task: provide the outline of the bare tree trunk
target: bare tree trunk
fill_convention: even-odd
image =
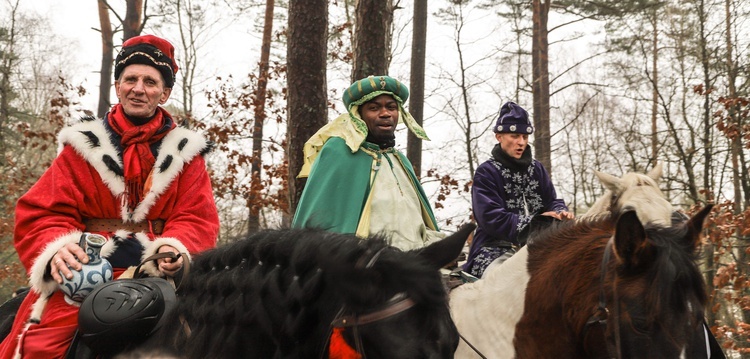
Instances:
[[[706,26],[707,18],[704,1],[701,0],[697,6],[698,14],[698,22],[700,29],[700,40],[701,66],[703,74],[703,109],[702,113],[703,121],[703,131],[702,138],[704,163],[703,176],[703,188],[707,201],[713,201],[715,196],[712,175],[712,130],[713,128],[711,116],[710,91],[708,91],[712,86],[710,70],[710,57],[707,46],[706,32],[707,32]]]
[[[652,84],[652,102],[651,125],[651,154],[650,165],[655,166],[657,161],[658,141],[657,123],[658,107],[658,101],[659,97],[658,92],[658,41],[659,37],[658,32],[658,26],[657,11],[659,10],[654,9],[652,19],[651,19],[653,27],[652,34],[652,77],[653,75]]]
[[[180,42],[183,52],[182,61],[180,61],[180,69],[182,93],[182,104],[184,115],[181,125],[187,128],[193,128],[193,87],[195,71],[197,66],[197,51],[195,35],[196,28],[194,16],[196,16],[195,11],[201,11],[193,9],[192,0],[181,1],[183,0],[177,0],[175,4],[175,13],[180,36]],[[187,20],[182,18],[184,13]],[[183,7],[185,8],[183,13]]]
[[[113,39],[114,35],[109,15],[109,11],[105,0],[98,0],[98,11],[100,26],[100,30],[102,45],[102,58],[100,66],[99,101],[98,100],[97,116],[102,118],[111,107],[110,97],[113,79],[112,78],[113,55],[114,47]]]
[[[273,27],[274,5],[274,0],[267,0],[266,4],[260,62],[259,69],[258,83],[255,96],[254,105],[255,109],[254,113],[253,142],[253,152],[251,170],[251,188],[248,200],[249,209],[248,226],[248,232],[251,233],[257,232],[260,228],[260,213],[259,196],[261,189],[262,148],[263,128],[266,119],[265,106],[269,64],[271,41]]]
[[[123,42],[133,37],[140,35],[144,24],[142,24],[143,10],[143,0],[126,0],[126,14],[123,22]]]
[[[533,99],[533,120],[535,129],[534,138],[535,156],[551,174],[551,161],[550,106],[550,100],[548,60],[548,30],[547,25],[549,10],[552,1],[532,0],[533,17],[532,62],[533,81],[532,85]]]
[[[387,75],[390,59],[393,13],[392,0],[359,0],[356,7],[355,24],[355,36],[353,47],[354,60],[352,72],[352,82],[356,81],[371,75]]]
[[[414,4],[411,66],[409,110],[417,123],[421,126],[423,121],[425,70],[426,44],[427,18],[427,4],[428,0],[415,0]],[[411,163],[417,176],[421,178],[422,148],[422,140],[409,131],[407,137],[407,156]]]
[[[733,105],[727,108],[731,124],[737,129],[737,133],[733,136],[729,136],[730,142],[733,179],[732,179],[734,190],[734,213],[737,215],[742,212],[742,195],[741,178],[739,158],[742,150],[740,121],[738,118],[737,107]],[[727,50],[726,55],[729,97],[731,99],[737,99],[737,94],[735,82],[736,80],[736,71],[732,56],[733,56],[733,50],[731,26],[732,16],[730,6],[730,0],[725,0],[726,18],[726,46]]]
[[[304,186],[304,180],[296,177],[303,165],[303,145],[319,129],[327,123],[327,91],[326,76],[328,5],[328,0],[290,0],[288,8],[287,77],[288,92],[287,103],[287,150],[289,174],[288,180],[289,192],[289,214],[293,216]]]

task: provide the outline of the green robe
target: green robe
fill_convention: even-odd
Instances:
[[[291,225],[295,228],[319,228],[340,233],[353,233],[365,237],[368,233],[358,233],[357,229],[361,220],[369,213],[367,206],[371,185],[378,171],[374,168],[381,151],[377,145],[364,142],[358,151],[352,153],[344,140],[338,137],[331,137],[324,145],[314,162]],[[427,228],[437,231],[438,226],[423,189],[408,159],[400,152],[394,149],[388,149],[394,153],[406,171],[421,203],[423,220]]]

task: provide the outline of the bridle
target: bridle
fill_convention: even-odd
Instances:
[[[345,315],[347,307],[343,306],[330,325],[331,331],[335,328],[352,328],[355,344],[355,350],[360,354],[363,359],[365,358],[364,348],[359,331],[359,327],[385,319],[393,316],[409,309],[417,304],[407,294],[402,292],[395,295],[387,301],[384,308],[376,311],[364,314],[352,313],[354,314]]]
[[[619,318],[619,302],[616,289],[616,285],[613,284],[613,293],[614,302],[613,308],[614,342],[607,340],[607,324],[610,317],[610,312],[606,304],[605,281],[608,267],[611,257],[614,237],[610,237],[606,245],[602,260],[600,276],[600,291],[598,304],[593,315],[589,318],[584,327],[582,334],[585,341],[589,333],[589,330],[596,329],[601,330],[601,337],[606,343],[608,357],[614,359],[621,359],[622,357]]]
[[[361,336],[359,332],[359,327],[386,319],[405,311],[415,306],[416,302],[412,299],[404,291],[396,294],[387,301],[381,309],[371,312],[363,313],[349,312],[344,303],[336,315],[330,325],[330,330],[325,344],[320,357],[323,358],[327,347],[331,339],[331,335],[336,328],[352,328],[355,344],[355,349],[362,359],[365,359],[365,354]],[[388,247],[383,247],[376,252],[365,265],[364,263],[365,257],[370,253],[369,249],[355,264],[355,268],[363,268],[367,269],[372,268],[380,256]]]

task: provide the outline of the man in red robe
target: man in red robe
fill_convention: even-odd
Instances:
[[[31,290],[21,306],[11,332],[0,345],[0,358],[63,358],[77,329],[78,303],[65,296],[58,288],[63,276],[70,278],[89,259],[78,243],[83,232],[100,233],[109,239],[100,253],[114,266],[115,277],[153,254],[163,252],[196,253],[215,246],[219,228],[219,219],[203,155],[209,151],[210,143],[200,134],[177,126],[169,113],[161,107],[169,98],[178,68],[174,58],[174,47],[167,41],[151,34],[127,39],[115,61],[115,89],[119,101],[103,119],[85,118],[59,132],[59,154],[50,167],[30,190],[19,199],[16,207],[14,241],[17,252],[30,277]],[[183,258],[173,261],[167,258],[143,264],[145,272],[153,276],[174,276],[182,266]]]

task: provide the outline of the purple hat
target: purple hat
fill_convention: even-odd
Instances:
[[[501,108],[500,113],[493,131],[496,133],[508,133],[531,134],[533,133],[534,129],[529,120],[528,112],[514,102],[506,102]]]

